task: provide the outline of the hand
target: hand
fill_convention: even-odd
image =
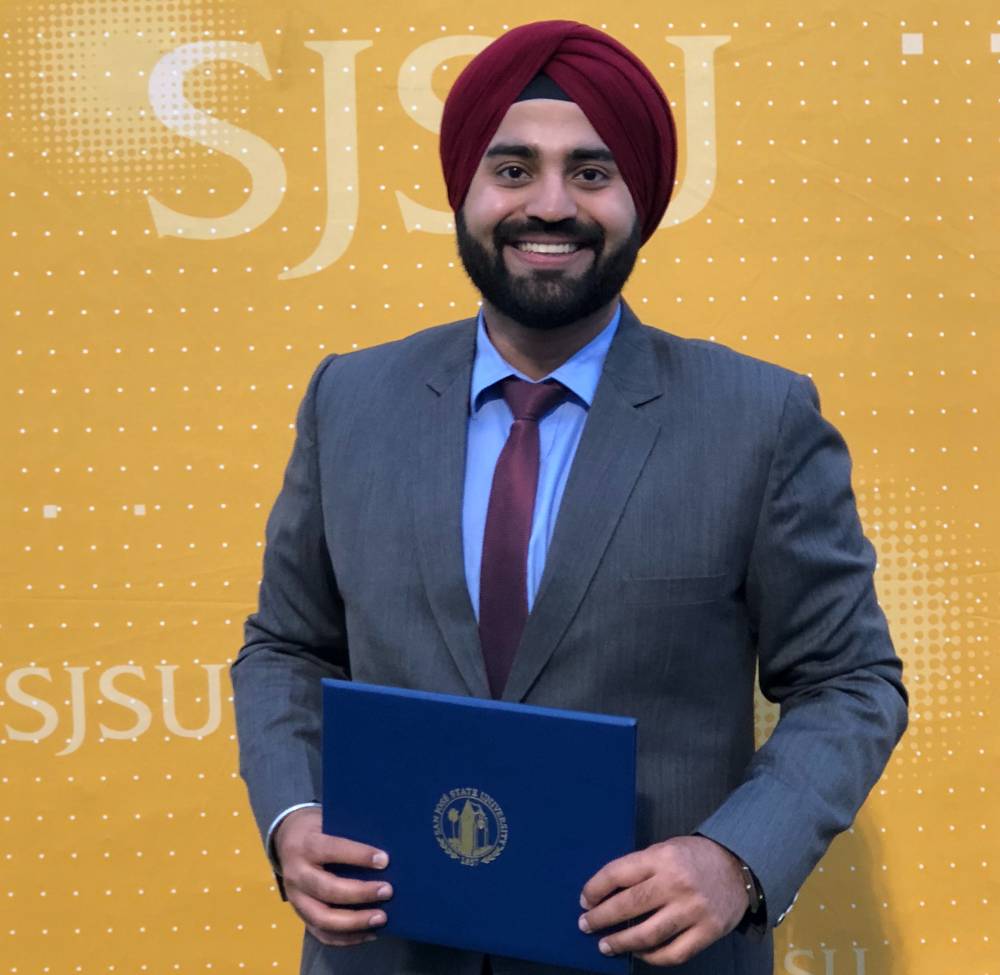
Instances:
[[[382,881],[363,881],[340,877],[324,869],[324,864],[338,864],[383,869],[388,863],[388,854],[375,848],[340,837],[328,836],[322,832],[322,816],[319,808],[312,807],[293,811],[278,825],[274,841],[288,900],[311,934],[324,944],[344,947],[374,940],[373,928],[386,924],[386,912],[369,908],[358,909],[351,906],[386,900],[392,896],[392,886]]]
[[[705,837],[687,836],[670,839],[610,862],[584,885],[580,903],[586,912],[580,918],[580,929],[586,932],[597,931],[646,915],[641,923],[602,938],[597,947],[607,955],[631,952],[650,965],[669,966],[683,963],[735,928],[749,907],[739,859],[722,846]]]

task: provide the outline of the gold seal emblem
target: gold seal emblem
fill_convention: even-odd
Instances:
[[[442,850],[449,856],[467,867],[490,863],[498,857],[506,845],[508,834],[507,822],[502,809],[492,796],[475,788],[452,789],[440,797],[434,809],[433,824],[435,836]]]

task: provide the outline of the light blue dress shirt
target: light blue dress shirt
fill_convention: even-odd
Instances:
[[[597,336],[544,379],[556,379],[571,392],[564,401],[539,422],[540,454],[539,477],[528,552],[527,578],[529,611],[534,604],[565,486],[609,348],[620,321],[620,302],[610,322]],[[475,614],[478,620],[481,559],[488,505],[495,467],[514,420],[497,384],[511,374],[532,382],[505,361],[489,339],[480,310],[471,383],[463,510],[463,542],[466,579]]]

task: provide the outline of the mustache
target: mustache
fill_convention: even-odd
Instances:
[[[550,223],[537,219],[524,222],[515,222],[506,221],[499,224],[494,228],[494,242],[498,249],[504,245],[512,244],[528,235],[550,235],[564,239],[570,239],[582,245],[591,247],[598,251],[603,247],[605,236],[601,228],[584,225],[573,219],[568,219]]]

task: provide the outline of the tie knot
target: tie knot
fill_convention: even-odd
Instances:
[[[560,383],[554,380],[547,380],[542,383],[533,383],[513,377],[509,377],[502,382],[502,389],[504,397],[513,414],[515,420],[528,420],[537,421],[561,403],[567,392],[566,388]]]

